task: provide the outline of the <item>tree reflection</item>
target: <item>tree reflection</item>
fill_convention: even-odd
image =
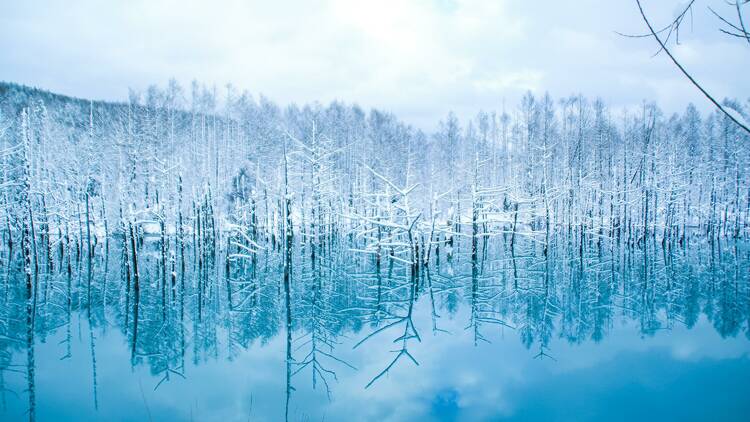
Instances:
[[[334,383],[343,371],[356,371],[356,365],[339,356],[345,353],[366,354],[377,345],[395,345],[377,372],[370,374],[363,388],[371,388],[383,377],[407,364],[419,366],[419,356],[413,351],[425,331],[438,335],[463,335],[440,329],[444,318],[465,317],[465,328],[475,346],[488,342],[498,331],[512,330],[533,357],[555,359],[550,343],[557,338],[570,343],[601,342],[621,319],[636,324],[642,336],[655,336],[680,324],[692,328],[703,315],[722,337],[750,336],[750,253],[746,243],[694,243],[690,249],[666,249],[649,242],[642,250],[587,238],[582,242],[557,239],[549,247],[533,238],[492,239],[473,249],[469,239],[455,238],[451,261],[419,267],[384,252],[381,257],[352,251],[339,241],[311,248],[311,238],[288,239],[275,249],[259,251],[252,260],[231,258],[232,245],[212,256],[202,248],[185,247],[185,270],[172,263],[172,276],[162,275],[163,256],[158,238],[141,237],[135,228],[127,233],[127,241],[112,241],[106,259],[92,259],[90,266],[85,255],[56,256],[52,272],[27,279],[20,250],[3,262],[0,319],[0,396],[3,404],[21,394],[26,395],[30,421],[36,417],[36,343],[59,331],[61,360],[71,358],[71,338],[81,317],[88,323],[88,350],[95,409],[102,386],[97,376],[98,332],[115,329],[127,335],[132,367],[145,366],[155,378],[154,391],[170,381],[187,379],[186,358],[196,365],[216,359],[232,359],[256,344],[265,344],[283,333],[287,418],[296,383],[307,382],[315,389],[321,385],[329,399],[336,393]],[[24,376],[25,391],[10,391],[7,379]]]

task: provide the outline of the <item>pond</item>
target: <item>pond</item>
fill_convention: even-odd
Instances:
[[[750,252],[747,241],[713,242],[698,239],[681,249],[662,248],[657,242],[631,247],[595,241],[583,248],[560,241],[549,252],[529,240],[509,251],[506,241],[484,241],[477,257],[460,241],[452,250],[441,250],[427,267],[412,269],[395,260],[374,261],[371,257],[334,244],[316,254],[297,240],[289,263],[272,249],[249,258],[211,257],[190,248],[183,264],[163,267],[154,243],[146,239],[140,247],[138,291],[115,238],[90,259],[85,256],[61,256],[50,273],[40,272],[29,289],[17,258],[1,258],[0,383],[2,390],[1,420],[108,421],[266,421],[637,420],[745,420],[750,412]]]

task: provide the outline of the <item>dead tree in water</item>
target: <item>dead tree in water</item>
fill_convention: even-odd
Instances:
[[[130,237],[131,254],[132,262],[134,287],[133,324],[132,355],[134,356],[136,352],[140,303],[140,275],[138,267],[138,261],[136,239],[136,235],[133,222],[131,220],[128,224],[128,229]]]

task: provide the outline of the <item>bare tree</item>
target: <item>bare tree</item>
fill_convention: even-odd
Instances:
[[[668,45],[673,37],[675,44],[679,43],[679,34],[686,17],[692,14],[697,0],[691,0],[681,10],[672,21],[660,29],[656,28],[648,17],[641,4],[641,0],[635,0],[640,14],[649,31],[646,35],[630,35],[620,34],[630,37],[652,37],[660,47],[657,54],[663,51],[684,76],[721,112],[750,135],[750,126],[738,119],[736,115],[728,110],[728,103],[723,105],[695,79],[673,54]],[[719,19],[721,26],[718,30],[729,36],[742,39],[750,45],[750,34],[747,30],[744,21],[744,7],[750,4],[750,0],[733,0],[726,3],[733,7],[736,12],[737,23],[732,22],[709,6],[708,10]]]

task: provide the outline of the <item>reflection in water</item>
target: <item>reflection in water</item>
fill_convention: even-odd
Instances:
[[[659,332],[682,327],[691,328],[704,318],[722,338],[738,338],[747,357],[750,328],[750,250],[745,243],[693,243],[689,249],[669,250],[650,243],[645,251],[596,241],[582,247],[573,243],[548,249],[528,239],[456,242],[448,256],[437,247],[431,266],[415,268],[393,259],[375,260],[373,256],[352,252],[332,241],[316,247],[289,237],[289,254],[270,250],[246,260],[208,251],[201,244],[163,262],[158,242],[129,235],[129,245],[115,239],[98,253],[57,255],[53,270],[31,277],[21,272],[22,264],[13,254],[3,260],[0,326],[0,386],[3,414],[35,420],[38,406],[46,409],[46,418],[75,419],[60,402],[45,403],[46,397],[58,397],[72,386],[63,374],[43,372],[70,362],[67,374],[88,381],[88,403],[79,403],[76,395],[67,406],[94,408],[85,418],[114,413],[126,419],[169,419],[210,418],[226,412],[230,419],[347,420],[351,415],[325,411],[337,402],[337,389],[359,389],[363,401],[391,374],[410,373],[418,386],[423,356],[430,359],[430,350],[417,347],[426,335],[442,339],[439,348],[446,353],[462,338],[470,338],[472,347],[517,338],[533,357],[559,366],[574,358],[558,356],[555,344],[584,345],[624,333],[618,327],[636,328],[642,338],[660,336]],[[273,351],[273,361],[284,362],[284,395],[282,400],[260,403],[254,395],[238,398],[247,386],[191,378],[190,370],[224,363],[234,375],[245,373],[255,376],[255,391],[276,389],[282,374],[266,375],[266,368],[246,367],[244,353]],[[430,419],[458,418],[458,390],[445,390],[432,397]],[[192,396],[176,397],[155,407],[150,398],[164,388],[189,388],[203,398],[201,409]],[[128,365],[131,373],[112,379],[114,365]],[[232,398],[215,396],[219,393],[242,400],[242,410],[233,413]],[[307,388],[324,393],[324,401],[311,400]],[[126,417],[129,408],[145,409],[146,415]],[[736,393],[747,393],[747,385],[739,380]],[[210,407],[212,402],[222,403],[223,411]],[[135,386],[139,390],[134,397],[125,393]],[[507,357],[490,354],[487,359],[502,360]],[[740,417],[732,412],[722,415],[728,419]],[[353,405],[367,407],[365,401]]]

